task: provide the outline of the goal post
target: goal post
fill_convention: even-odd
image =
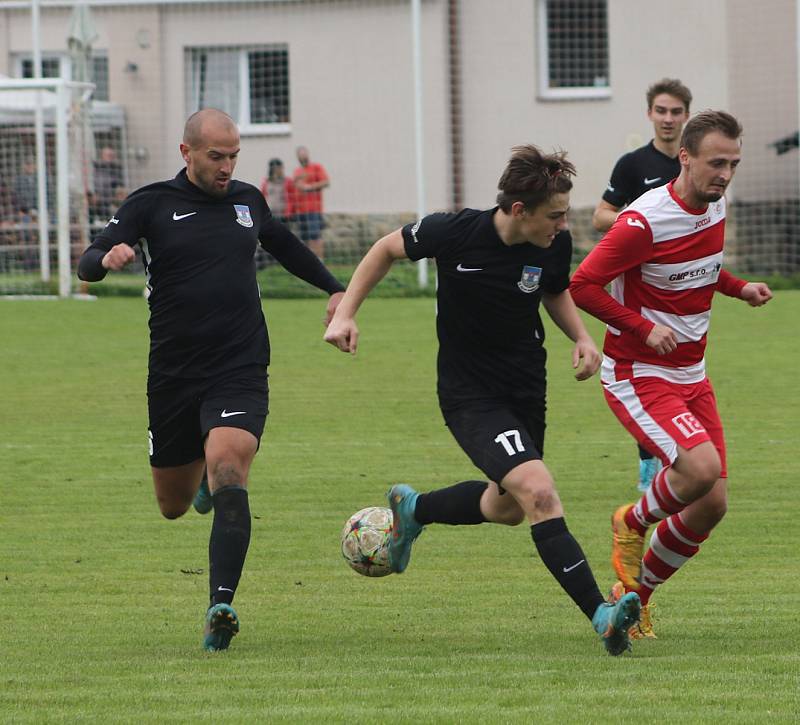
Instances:
[[[92,144],[88,99],[94,85],[55,79],[0,79],[0,237],[0,295],[56,295],[67,298],[73,291],[74,262],[89,239],[87,200],[91,190]],[[40,157],[35,139],[37,123],[41,123],[44,140],[44,159]]]

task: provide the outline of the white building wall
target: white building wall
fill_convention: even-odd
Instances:
[[[463,144],[463,202],[481,208],[494,202],[497,181],[513,145],[530,141],[548,149],[564,147],[579,170],[571,203],[577,208],[596,204],[617,157],[651,138],[644,96],[647,85],[664,76],[680,77],[694,92],[693,110],[724,107],[741,116],[745,126],[745,160],[732,193],[750,198],[797,190],[797,151],[777,157],[767,144],[797,129],[797,71],[794,0],[771,0],[769,14],[749,0],[676,0],[669,6],[632,0],[609,0],[611,98],[600,100],[552,101],[538,98],[537,0],[461,0],[459,5]],[[410,7],[409,0],[343,0],[339,2],[257,2],[96,4],[91,7],[100,36],[95,46],[108,53],[111,100],[126,107],[131,179],[136,185],[169,176],[182,166],[178,145],[187,110],[184,62],[185,47],[285,43],[289,46],[291,123],[289,134],[244,136],[238,177],[258,184],[270,157],[281,157],[290,172],[295,166],[295,147],[307,144],[314,159],[326,165],[333,181],[324,198],[329,211],[367,213],[412,212],[416,209]],[[424,158],[428,210],[450,208],[451,190],[447,0],[423,0]],[[18,3],[9,11],[0,1],[0,71],[9,72],[12,54],[31,51],[30,12]],[[42,6],[42,50],[64,52],[71,5]]]
[[[652,126],[646,118],[645,90],[652,82],[666,76],[679,78],[690,87],[695,98],[694,109],[728,105],[727,49],[725,0],[677,1],[668,5],[630,0],[609,1],[609,33],[611,98],[599,100],[539,100],[538,95],[538,66],[536,24],[536,0],[472,0],[461,3],[464,76],[464,163],[466,171],[465,204],[479,206],[490,204],[496,194],[496,183],[513,145],[532,142],[546,149],[564,148],[577,167],[578,174],[571,200],[574,207],[593,205],[599,200],[616,159],[622,154],[652,138]]]
[[[749,201],[780,200],[798,197],[800,154],[796,148],[778,156],[771,144],[798,131],[798,45],[796,15],[797,0],[771,0],[768,13],[763,5],[745,0],[730,0],[728,31],[730,47],[728,70],[731,93],[730,109],[742,123],[744,129],[742,162],[733,187],[736,198]]]
[[[413,83],[411,59],[411,28],[409,3],[395,2],[328,3],[311,6],[300,3],[231,7],[171,7],[162,11],[164,67],[164,136],[178,140],[185,117],[184,46],[285,43],[289,46],[291,133],[282,135],[248,135],[243,138],[237,177],[258,184],[270,158],[279,156],[290,174],[296,165],[295,150],[298,145],[308,146],[312,159],[325,165],[332,183],[325,193],[325,210],[362,213],[415,210]],[[443,182],[447,161],[446,130],[442,121],[446,98],[446,65],[442,3],[423,3],[423,39],[426,67],[424,104],[426,113],[425,154],[429,197],[433,205],[442,206],[447,189]]]

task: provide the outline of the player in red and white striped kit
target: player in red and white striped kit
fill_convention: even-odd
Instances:
[[[572,277],[571,292],[577,305],[608,324],[601,377],[607,402],[619,420],[641,445],[660,458],[664,466],[655,476],[650,488],[637,503],[619,507],[612,517],[613,541],[612,563],[625,590],[638,592],[644,607],[639,631],[630,634],[654,637],[647,604],[653,591],[689,560],[726,512],[726,460],[723,430],[711,384],[705,373],[704,353],[713,295],[716,291],[760,307],[773,296],[767,284],[742,281],[722,269],[726,204],[724,194],[741,159],[741,126],[733,116],[722,111],[704,111],[689,121],[683,130],[680,153],[681,172],[674,182],[646,193],[627,207]],[[657,524],[643,559],[646,530]]]

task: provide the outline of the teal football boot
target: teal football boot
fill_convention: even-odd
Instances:
[[[617,656],[631,649],[628,630],[640,620],[641,602],[638,593],[630,592],[623,596],[615,603],[604,603],[599,605],[592,619],[593,628],[599,634],[608,653],[613,656]]]
[[[416,501],[419,495],[413,488],[404,484],[397,484],[386,493],[393,516],[393,520],[389,548],[389,562],[392,572],[401,573],[407,568],[410,558],[412,545],[423,529],[414,516]]]
[[[210,607],[207,612],[205,623],[203,647],[207,652],[214,652],[227,649],[233,636],[239,632],[240,625],[236,612],[230,604],[220,603]]]

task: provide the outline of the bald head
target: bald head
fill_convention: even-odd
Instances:
[[[219,109],[202,109],[190,116],[185,125],[183,141],[180,145],[180,151],[186,163],[188,179],[202,190],[215,197],[222,197],[226,195],[238,157],[240,141],[238,127],[231,117]]]
[[[212,108],[206,108],[196,112],[189,117],[186,122],[183,135],[183,143],[191,147],[196,147],[208,143],[209,138],[223,135],[234,135],[238,138],[238,127],[231,117],[223,111]]]

